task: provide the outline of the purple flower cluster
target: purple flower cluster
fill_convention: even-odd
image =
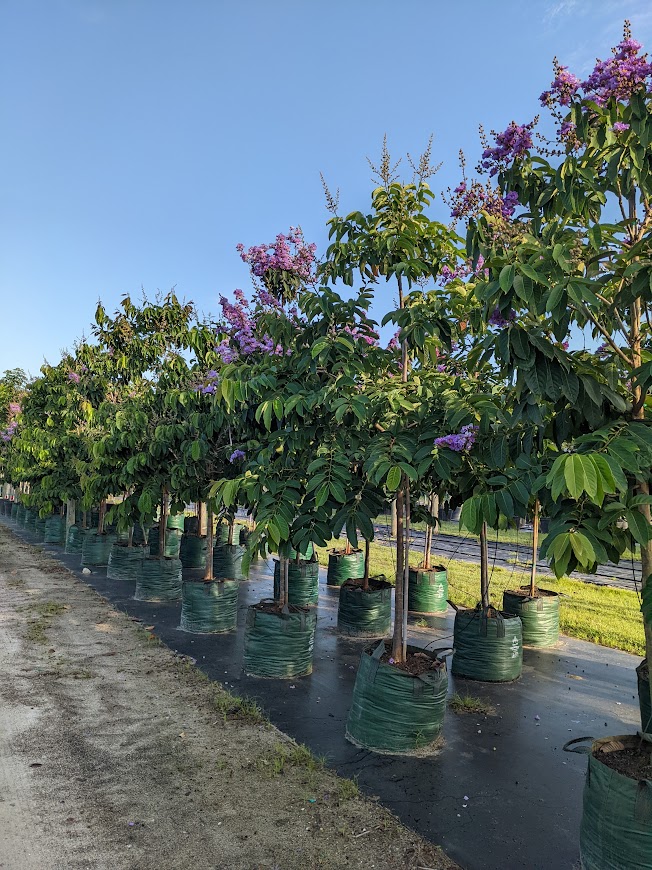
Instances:
[[[392,351],[396,351],[400,349],[400,340],[401,342],[400,335],[401,332],[399,328],[390,340],[388,344],[387,349]]]
[[[458,220],[476,216],[483,212],[507,220],[512,216],[518,203],[518,194],[512,190],[503,197],[498,189],[494,189],[475,180],[469,184],[464,180],[454,189],[451,204],[451,217]],[[452,277],[464,277],[464,275],[451,271]]]
[[[560,65],[555,58],[554,64],[555,74],[555,78],[552,83],[549,90],[543,92],[540,96],[541,105],[547,106],[556,103],[562,106],[569,106],[580,86],[580,80],[573,74],[569,72],[567,67]]]
[[[5,430],[0,433],[0,438],[3,442],[8,443],[13,437],[15,433],[17,426],[17,422],[12,421]]]
[[[581,86],[585,93],[585,97],[602,107],[612,98],[619,102],[627,102],[636,91],[647,86],[648,80],[652,74],[652,65],[647,62],[647,54],[639,55],[641,44],[632,38],[626,29],[625,38],[612,50],[614,56],[604,61],[598,60],[594,69],[589,77]]]
[[[224,296],[220,296],[220,304],[230,338],[222,340],[216,347],[216,351],[225,364],[235,362],[241,355],[245,356],[257,352],[261,352],[276,356],[282,356],[285,352],[281,344],[275,344],[268,334],[264,334],[261,339],[256,336],[257,320],[249,311],[250,305],[241,290],[236,290],[235,295],[237,300],[236,304],[231,303]],[[273,299],[273,307],[278,308],[277,302]],[[266,296],[265,291],[260,291]]]
[[[448,265],[444,265],[441,269],[438,278],[438,282],[441,286],[445,286],[452,281],[456,279],[463,279],[471,276],[478,277],[482,276],[488,278],[488,270],[484,269],[484,256],[479,255],[475,270],[471,259],[468,259],[452,269]]]
[[[198,391],[205,395],[211,395],[215,393],[217,384],[219,380],[219,374],[214,370],[210,370],[206,375],[203,384],[197,387]]]
[[[489,325],[504,328],[509,325],[509,323],[513,321],[515,317],[515,312],[512,308],[505,317],[498,307],[496,307],[489,316],[488,321]]]
[[[455,452],[461,452],[468,451],[475,443],[478,427],[472,424],[468,424],[461,429],[459,433],[440,437],[434,440],[434,445],[439,448],[446,447]]]
[[[21,405],[18,403],[14,402],[10,402],[9,405],[9,413],[15,415],[21,412]]]
[[[232,453],[229,458],[229,463],[233,463],[241,459],[244,459],[246,455],[245,452],[239,449],[235,449]]]
[[[80,383],[80,375],[74,371],[70,370],[68,373],[68,380],[73,383],[78,384]]]
[[[311,282],[314,278],[313,269],[315,261],[316,247],[314,243],[306,244],[300,227],[290,227],[288,234],[278,234],[274,242],[269,244],[262,244],[245,249],[242,243],[238,244],[237,248],[242,260],[250,266],[253,276],[264,281],[270,271],[281,271],[289,273],[301,281]]]
[[[620,122],[614,122],[612,129],[615,133],[625,132],[630,129],[630,125],[626,123]]]
[[[508,166],[515,160],[527,152],[533,145],[531,132],[537,120],[525,125],[519,125],[512,121],[502,133],[493,133],[496,144],[494,148],[487,148],[482,152],[481,168],[490,172],[490,176],[496,175],[499,171]]]

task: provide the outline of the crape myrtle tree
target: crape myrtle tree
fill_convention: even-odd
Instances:
[[[487,317],[495,312],[505,322],[495,343],[495,356],[505,374],[514,379],[522,415],[536,423],[541,405],[548,404],[553,412],[545,431],[548,460],[547,472],[537,485],[548,494],[552,522],[543,550],[558,576],[577,570],[589,571],[639,545],[642,565],[642,603],[648,660],[652,654],[652,537],[650,522],[652,447],[650,386],[652,382],[652,330],[650,324],[652,297],[652,98],[652,66],[625,24],[625,35],[608,60],[600,60],[584,82],[555,60],[555,79],[540,98],[556,125],[556,140],[535,146],[532,124],[511,124],[483,154],[480,168],[496,180],[503,197],[518,207],[504,233],[497,233],[490,219],[483,214],[469,220],[468,249],[474,259],[482,255],[489,275],[475,287]],[[592,349],[568,350],[566,342],[583,333]]]
[[[170,509],[182,507],[175,493],[171,491],[171,464],[181,452],[186,435],[184,420],[179,418],[178,409],[183,407],[183,399],[175,403],[169,402],[169,395],[191,385],[193,376],[189,359],[194,343],[201,341],[201,328],[196,322],[194,306],[180,302],[174,292],[150,301],[144,298],[139,306],[127,295],[112,318],[100,304],[97,310],[93,333],[104,353],[103,359],[113,390],[103,409],[108,423],[107,432],[93,446],[94,476],[100,491],[124,494],[123,500],[111,510],[121,529],[140,523],[142,527],[152,524],[159,514],[159,555],[165,552],[167,517]]]
[[[84,494],[83,485],[84,463],[88,461],[90,445],[93,437],[94,416],[104,397],[103,384],[95,379],[82,359],[87,355],[81,344],[74,354],[66,354],[57,366],[43,365],[40,376],[32,381],[21,400],[20,424],[12,443],[11,476],[29,484],[31,501],[43,516],[61,508],[69,500],[81,500]]]
[[[409,578],[408,551],[413,494],[411,489],[425,469],[419,463],[429,467],[433,442],[416,444],[415,433],[403,425],[405,416],[416,411],[417,419],[423,412],[417,405],[428,402],[427,390],[422,395],[422,366],[414,365],[418,349],[422,349],[430,336],[436,336],[442,346],[449,347],[453,338],[456,303],[443,288],[422,292],[417,286],[437,279],[444,265],[454,270],[458,259],[457,237],[444,225],[431,219],[427,213],[434,195],[426,180],[436,171],[430,164],[431,155],[430,144],[414,168],[414,180],[410,183],[401,183],[396,172],[398,164],[393,164],[384,141],[379,167],[372,167],[380,185],[372,192],[371,211],[367,214],[357,211],[341,218],[337,213],[338,203],[326,187],[327,203],[334,215],[329,222],[330,245],[319,275],[324,282],[353,284],[356,275],[377,294],[382,282],[389,284],[397,295],[396,308],[387,315],[383,323],[393,322],[399,328],[400,376],[376,392],[376,398],[387,402],[394,419],[375,442],[370,468],[376,485],[381,474],[387,494],[396,496],[397,509],[396,590],[396,613],[392,656],[397,663],[405,661],[407,636],[407,594]],[[423,419],[418,420],[424,432],[430,429]]]

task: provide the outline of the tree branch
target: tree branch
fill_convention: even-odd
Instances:
[[[630,368],[634,368],[633,362],[627,356],[618,346],[613,340],[610,334],[597,320],[591,313],[585,305],[574,306],[596,327],[612,348]]]

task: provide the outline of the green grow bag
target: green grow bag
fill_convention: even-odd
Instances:
[[[182,585],[182,602],[180,630],[196,633],[223,633],[233,631],[236,627],[238,603],[239,580],[226,580],[216,581],[184,581]]]
[[[583,813],[580,828],[580,857],[582,870],[652,870],[652,780],[637,781],[606,766],[599,758],[618,750],[638,747],[640,739],[633,735],[600,738],[592,743],[583,795]]]
[[[344,582],[350,579],[360,579],[364,574],[364,553],[360,550],[355,550],[349,554],[336,550],[331,550],[329,554],[326,585],[333,587],[341,587]]]
[[[383,637],[389,632],[391,624],[391,611],[392,589],[391,585],[383,580],[371,578],[369,591],[364,591],[359,580],[348,580],[341,586],[338,607],[338,630],[341,634],[358,637]]]
[[[239,532],[238,539],[240,545],[246,547],[249,538],[251,534],[250,530],[244,527],[242,527]]]
[[[197,535],[199,532],[199,524],[197,516],[185,516],[184,521],[183,530],[186,535]]]
[[[184,568],[195,569],[205,569],[207,561],[207,550],[208,546],[206,538],[202,538],[192,535],[188,536],[184,534],[181,541],[179,556]]]
[[[214,535],[214,546],[216,547],[226,545],[228,544],[229,530],[229,526],[223,523],[219,523],[216,527]]]
[[[23,523],[24,528],[30,530],[34,530],[36,520],[38,516],[36,512],[26,508]]]
[[[636,669],[638,685],[638,691],[642,730],[647,733],[652,733],[652,709],[649,678],[649,673],[646,659],[644,659]]]
[[[381,753],[404,754],[423,749],[436,740],[442,728],[446,706],[448,679],[445,661],[438,661],[437,653],[408,645],[409,653],[425,653],[437,666],[417,676],[380,660],[387,649],[383,640],[377,646],[365,649],[362,653],[346,727],[346,739],[356,746]]]
[[[281,612],[269,612],[258,608],[257,604],[248,607],[244,641],[244,670],[247,675],[263,677],[292,679],[310,674],[312,670],[312,659],[317,618],[315,611],[290,605]]]
[[[128,545],[129,537],[129,529],[125,530],[120,531],[116,530],[116,543],[120,545]]]
[[[65,537],[66,521],[64,516],[60,515],[55,515],[48,518],[45,523],[44,538],[44,543],[55,544],[63,544]]]
[[[25,516],[26,512],[24,505],[20,504],[17,507],[16,517],[15,518],[18,525],[24,525]]]
[[[446,569],[440,565],[430,569],[410,568],[409,573],[408,604],[408,611],[427,615],[443,613],[447,610],[448,588]]]
[[[135,524],[133,528],[133,536],[132,541],[134,545],[143,545],[147,543],[149,530],[147,527],[143,531],[143,527],[139,524]]]
[[[11,519],[16,521],[20,507],[18,503],[13,503],[11,509]]]
[[[304,551],[301,552],[300,557],[301,560],[308,561],[312,559],[314,555],[314,547],[312,543],[307,545]],[[290,547],[288,558],[291,560],[295,560],[297,556],[297,552],[294,548]]]
[[[89,532],[89,529],[83,529],[78,526],[74,525],[69,527],[66,540],[65,548],[64,552],[67,554],[81,554],[82,552],[84,539]]]
[[[10,503],[8,499],[4,498],[0,500],[0,514],[7,515],[9,508]]]
[[[145,549],[141,546],[134,546],[130,547],[122,545],[116,542],[111,548],[106,575],[108,579],[131,581],[137,582],[145,555]]]
[[[555,645],[559,639],[559,595],[552,591],[537,589],[538,596],[533,598],[528,595],[519,594],[516,590],[506,590],[503,595],[503,611],[520,617],[522,623],[523,643],[535,647],[547,647]],[[522,587],[525,591],[530,587]]]
[[[288,563],[288,598],[289,604],[304,606],[317,605],[318,599],[319,563],[315,561],[302,561],[298,564],[294,561]],[[280,596],[280,564],[279,560],[274,560],[274,596],[277,601]]]
[[[485,615],[479,607],[475,609],[461,609],[456,613],[454,625],[454,652],[452,670],[454,675],[471,679],[493,682],[507,682],[517,679],[522,673],[522,628],[520,619],[516,616],[489,608],[489,616]]]
[[[213,554],[213,570],[214,576],[218,579],[246,580],[248,575],[243,572],[242,563],[245,550],[238,545],[224,545],[214,547]]]
[[[180,560],[173,559],[145,558],[143,562],[136,582],[135,599],[149,601],[175,601],[181,599],[182,589],[182,566]]]
[[[185,514],[177,514],[175,515],[168,515],[166,524],[168,529],[174,529],[183,532],[185,525]]]
[[[99,517],[100,515],[99,510],[91,510],[90,513],[89,525],[91,529],[95,528],[96,529],[99,524]]]
[[[34,523],[34,530],[36,537],[38,541],[44,541],[45,535],[46,522],[46,518],[42,518],[37,515],[36,519]]]
[[[168,558],[178,558],[180,551],[182,533],[179,529],[166,529],[166,539],[164,556]],[[159,556],[159,531],[158,527],[153,527],[149,532],[148,538],[150,555],[155,556]]]
[[[105,534],[101,535],[95,530],[87,530],[83,538],[81,566],[91,566],[104,567],[108,565],[111,549],[116,540],[114,534]]]

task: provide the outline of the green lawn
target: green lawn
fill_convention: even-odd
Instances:
[[[644,656],[644,637],[639,599],[635,592],[585,583],[565,578],[558,580],[547,575],[541,578],[541,586],[561,593],[560,616],[561,629],[563,634]],[[475,606],[479,598],[479,566],[455,560],[448,563],[449,597],[458,605]],[[496,567],[491,573],[491,600],[497,605],[502,604],[502,591],[528,583],[528,575],[521,570]],[[384,574],[394,583],[395,558],[393,549],[377,544],[371,544],[371,574]],[[319,562],[325,565],[328,561],[327,548],[318,548]],[[412,551],[410,564],[418,565],[422,554]],[[333,542],[333,546],[343,546],[345,541]]]

